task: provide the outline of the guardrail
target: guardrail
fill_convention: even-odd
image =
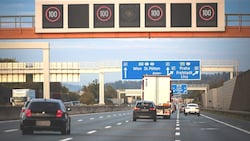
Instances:
[[[224,115],[227,116],[235,117],[246,120],[250,121],[250,112],[244,111],[240,111],[226,110],[222,110],[207,108],[203,108],[202,110],[213,113],[218,114]]]
[[[0,28],[34,28],[35,26],[35,16],[33,15],[25,15],[23,16],[0,16]],[[240,27],[245,26],[250,26],[250,14],[225,14],[225,26],[236,26]]]
[[[104,112],[118,111],[127,110],[131,110],[131,107],[125,106],[102,106],[96,105],[98,106],[75,106],[71,107],[71,111],[69,113],[70,115],[79,114],[95,113]],[[16,120],[20,118],[21,107],[6,107],[2,106],[4,107],[0,107],[0,121],[7,120]]]

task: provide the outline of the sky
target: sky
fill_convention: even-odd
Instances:
[[[237,61],[239,64],[239,71],[245,71],[250,69],[250,38],[149,38],[116,38],[118,39],[113,38],[105,39],[100,38],[98,39],[60,39],[12,40],[0,40],[0,42],[50,42],[50,62],[109,62],[116,64],[124,60],[135,61],[133,60],[151,61],[158,60],[162,61],[169,60],[198,60],[205,61],[212,60],[216,62],[231,61]],[[0,16],[21,15],[34,15],[34,0],[0,0]],[[13,58],[20,62],[42,62],[42,50],[14,50],[2,49],[0,52],[0,58]],[[250,14],[250,0],[225,0],[225,14],[240,14],[245,13]],[[87,84],[98,78],[98,74],[82,74],[80,84]],[[121,73],[105,73],[105,82],[113,82],[121,79]]]

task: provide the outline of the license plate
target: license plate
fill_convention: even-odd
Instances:
[[[50,121],[36,121],[36,126],[50,126],[51,122],[50,124]]]
[[[148,109],[142,109],[140,110],[144,112],[149,111]]]

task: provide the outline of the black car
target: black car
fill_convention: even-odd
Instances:
[[[70,134],[70,128],[71,120],[69,114],[66,112],[70,110],[71,109],[66,109],[62,101],[61,100],[53,99],[32,99],[29,103],[24,113],[21,117],[20,122],[20,130],[21,128],[23,134],[33,134],[33,131],[37,130],[38,131],[43,131],[41,130],[50,131],[60,131],[62,135],[69,134]]]
[[[133,111],[133,121],[136,121],[138,119],[153,119],[156,123],[157,119],[156,111],[156,107],[154,103],[155,102],[150,101],[137,101]]]

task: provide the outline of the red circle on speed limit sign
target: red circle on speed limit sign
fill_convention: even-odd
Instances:
[[[57,22],[60,18],[61,14],[60,10],[56,7],[53,6],[48,8],[47,9],[45,12],[46,17],[45,15],[45,17],[48,21],[53,22]]]
[[[214,18],[215,14],[214,8],[212,6],[208,5],[205,5],[201,7],[199,11],[199,15],[202,20],[207,21],[208,21]]]
[[[101,21],[104,22],[110,20],[112,16],[112,11],[108,6],[102,5],[104,6],[101,6],[97,9],[96,14],[97,18]]]
[[[156,5],[149,7],[147,14],[149,19],[153,21],[157,21],[161,20],[163,15],[163,11],[161,7]]]

